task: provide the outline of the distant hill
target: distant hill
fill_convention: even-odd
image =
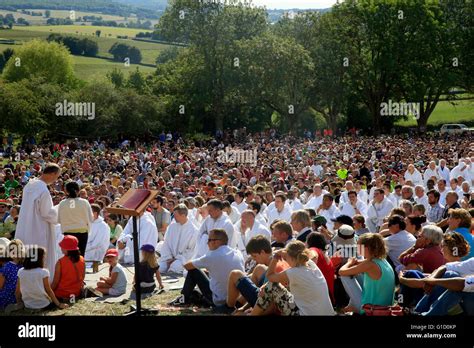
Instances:
[[[136,7],[147,8],[157,10],[163,10],[167,7],[168,1],[169,0],[113,0],[114,2],[128,5]]]
[[[88,12],[96,12],[127,17],[131,14],[135,14],[139,17],[146,18],[158,18],[162,11],[166,7],[167,0],[138,0],[134,1],[130,0],[0,0],[0,9],[14,11],[18,9],[39,9],[62,10],[72,10]],[[138,6],[139,3],[157,4],[153,7],[142,7]],[[137,5],[133,5],[135,2]]]

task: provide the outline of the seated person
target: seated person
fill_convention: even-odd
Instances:
[[[124,269],[118,262],[119,256],[118,250],[114,249],[108,249],[105,256],[106,262],[110,265],[109,270],[109,277],[100,277],[100,281],[98,282],[95,290],[95,294],[100,296],[103,295],[108,295],[116,297],[125,294],[126,291],[127,281]]]
[[[23,268],[19,269],[16,292],[17,305],[23,305],[25,308],[30,309],[46,310],[58,307],[61,309],[67,308],[68,305],[60,302],[55,295],[50,285],[49,278],[49,270],[44,267],[46,252],[45,248],[34,246],[30,246],[26,252]]]
[[[416,240],[414,245],[400,254],[399,259],[400,263],[408,270],[413,269],[420,269],[425,273],[431,273],[445,263],[444,257],[440,247],[443,237],[443,231],[438,227],[434,225],[428,225],[423,227],[420,235]]]
[[[229,274],[234,270],[244,271],[244,262],[242,254],[239,251],[228,246],[228,235],[224,229],[213,229],[209,232],[208,243],[209,250],[206,254],[196,259],[191,260],[184,264],[184,268],[188,271],[181,294],[169,304],[177,306],[186,305],[193,303],[194,291],[195,286],[198,286],[203,297],[202,300],[205,305],[225,307],[227,296],[227,286]],[[205,272],[201,269],[206,269],[209,273],[209,277]]]
[[[229,277],[227,299],[226,303],[229,308],[234,308],[237,302],[246,305],[236,311],[242,312],[255,305],[257,300],[260,287],[268,281],[266,277],[266,272],[271,261],[272,255],[272,250],[271,245],[267,238],[261,234],[250,239],[246,247],[247,252],[257,264],[249,276],[240,270],[234,270],[230,273]],[[289,267],[284,261],[280,261],[276,267],[277,272],[281,272]]]
[[[384,239],[387,248],[388,256],[388,260],[393,266],[394,271],[397,266],[401,265],[399,258],[400,254],[406,250],[410,248],[415,244],[416,238],[410,233],[405,230],[406,224],[403,217],[398,215],[395,215],[389,218],[388,227],[390,235]]]
[[[149,244],[145,244],[140,248],[141,252],[141,261],[139,267],[141,290],[142,293],[151,293],[155,290],[156,286],[154,278],[155,276],[159,284],[159,290],[164,289],[164,288],[159,270],[159,268],[155,253],[155,248]],[[133,290],[135,291],[136,282],[136,278],[135,276]]]
[[[106,252],[110,244],[110,230],[109,226],[100,215],[101,210],[100,206],[96,204],[92,204],[91,207],[93,214],[93,220],[90,231],[88,237],[84,259],[87,261],[97,261],[102,262],[104,258]]]
[[[428,315],[439,315],[440,311],[440,304],[436,302],[437,296],[440,297],[446,290],[446,288],[428,285],[430,291],[429,295],[425,295],[424,289],[426,282],[426,278],[440,277],[445,278],[449,278],[458,277],[458,274],[447,270],[447,266],[458,265],[463,257],[469,253],[470,246],[461,234],[457,233],[449,233],[444,235],[442,245],[442,252],[447,263],[436,270],[430,275],[414,270],[400,272],[400,277],[401,291],[404,295],[402,305],[409,306],[416,304],[414,311]],[[434,307],[433,311],[430,310],[430,306]]]
[[[308,248],[316,254],[312,260],[317,266],[321,271],[326,280],[328,287],[329,294],[332,302],[334,303],[334,291],[335,269],[333,265],[331,260],[327,254],[326,250],[328,245],[325,238],[323,234],[318,232],[313,232],[308,235],[306,243]]]
[[[357,240],[365,260],[360,261],[355,258],[351,258],[339,271],[340,276],[346,292],[350,298],[349,305],[343,310],[347,312],[365,313],[362,308],[365,304],[388,306],[393,304],[394,299],[395,279],[393,269],[387,261],[387,249],[385,245],[383,237],[377,233],[365,233]]]
[[[80,254],[78,244],[78,240],[75,236],[65,235],[59,245],[64,256],[57,261],[53,281],[51,286],[57,298],[75,303],[75,299],[80,297],[84,282],[85,274],[85,263],[84,259]]]
[[[286,247],[275,252],[268,268],[267,273],[268,282],[262,286],[256,304],[253,308],[251,315],[257,316],[271,314],[277,308],[282,315],[288,316],[311,315],[335,315],[331,302],[326,281],[320,270],[311,260],[314,256],[312,252],[300,241],[292,241]],[[278,273],[276,271],[277,263],[283,259],[289,264],[290,268]],[[288,288],[283,285],[288,283]]]
[[[183,204],[178,204],[173,211],[174,215],[173,222],[168,226],[162,244],[160,252],[161,256],[159,265],[161,272],[169,272],[182,274],[184,271],[183,264],[190,260],[194,252],[198,230],[188,218],[188,208]]]
[[[0,238],[0,307],[0,311],[6,308],[8,305],[16,303],[15,291],[17,286],[18,272],[22,267],[24,252],[23,244],[20,240],[16,239],[9,241],[5,238]]]

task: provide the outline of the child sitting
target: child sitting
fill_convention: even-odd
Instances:
[[[155,274],[159,285],[160,290],[164,288],[159,270],[159,268],[155,254],[155,249],[153,245],[145,244],[140,248],[141,252],[141,256],[142,260],[139,265],[140,284],[142,293],[146,294],[151,293],[155,290],[156,286],[154,278]],[[134,279],[134,291],[136,284],[136,279]]]
[[[124,269],[118,262],[119,254],[117,249],[108,249],[105,256],[106,262],[110,265],[109,272],[109,277],[100,277],[100,281],[97,283],[97,287],[95,290],[105,295],[115,296],[115,297],[123,295],[126,291],[127,280],[125,274]]]
[[[65,235],[59,245],[64,256],[57,261],[55,268],[55,273],[51,286],[57,298],[70,300],[72,302],[81,295],[81,291],[83,287],[85,275],[85,263],[84,259],[80,254],[77,237],[69,235]]]
[[[19,240],[13,240],[10,242],[6,243],[6,247],[3,247],[0,251],[0,311],[10,304],[16,303],[15,291],[17,286],[18,272],[22,266],[23,258],[23,243]]]
[[[26,256],[22,267],[18,273],[18,279],[16,291],[17,303],[19,304],[23,303],[26,308],[31,309],[51,309],[56,306],[62,309],[67,308],[68,304],[60,303],[54,293],[50,285],[49,280],[50,273],[44,266],[46,251],[44,248],[36,246],[30,246],[26,252]]]

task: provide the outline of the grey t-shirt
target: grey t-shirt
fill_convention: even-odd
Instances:
[[[120,293],[125,293],[126,291],[127,281],[124,269],[120,264],[118,264],[112,268],[111,273],[118,273],[118,275],[116,281],[112,287],[112,289],[113,289]]]
[[[163,208],[163,211],[161,212],[156,211],[158,210],[153,210],[152,213],[153,217],[154,216],[158,231],[160,231],[160,230],[164,223],[169,225],[171,221],[171,215],[169,211]]]

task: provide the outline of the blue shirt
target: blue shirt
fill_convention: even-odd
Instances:
[[[456,232],[460,233],[466,240],[470,246],[470,251],[468,255],[467,255],[460,259],[463,261],[464,261],[472,257],[474,257],[474,241],[473,237],[470,232],[468,228],[464,227],[458,227],[460,228],[456,228],[455,231]]]

